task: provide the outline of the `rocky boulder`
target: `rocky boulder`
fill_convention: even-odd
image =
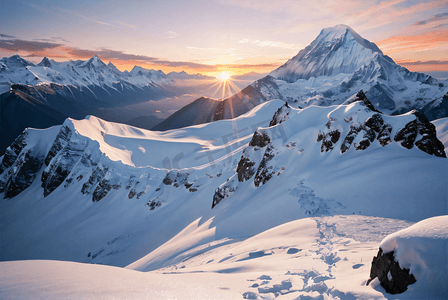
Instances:
[[[399,264],[395,259],[394,251],[386,253],[380,248],[378,254],[373,258],[371,266],[370,278],[367,282],[368,286],[372,280],[376,278],[380,281],[381,285],[386,291],[387,293],[394,294],[402,293],[407,290],[407,287],[411,284],[415,283],[416,281],[415,277],[411,274],[409,269],[401,268]]]

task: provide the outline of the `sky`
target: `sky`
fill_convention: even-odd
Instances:
[[[436,1],[395,0],[389,1],[366,0],[307,1],[297,0],[171,0],[162,1],[34,0],[2,0],[0,4],[0,57],[17,54],[37,64],[44,56],[60,61],[87,59],[97,54],[106,63],[110,61],[121,70],[130,70],[135,65],[150,69],[162,70],[166,73],[173,71],[217,75],[224,71],[233,75],[251,72],[263,73],[268,72],[283,64],[314,40],[323,28],[344,24],[351,27],[363,37],[377,44],[385,54],[412,71],[448,71],[448,0]]]

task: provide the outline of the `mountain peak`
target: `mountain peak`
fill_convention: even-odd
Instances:
[[[52,65],[51,64],[50,60],[46,57],[44,57],[40,63],[39,62],[38,66],[46,67],[50,67],[50,69]]]
[[[312,77],[325,76],[333,76],[341,73],[345,73],[349,74],[354,72],[372,59],[374,52],[383,55],[382,51],[373,43],[363,38],[351,28],[349,26],[340,24],[333,27],[322,29],[319,35],[312,43],[283,65],[269,74],[275,78],[280,79],[290,82],[294,82],[301,78],[307,80]]]
[[[319,35],[316,39],[317,40],[334,41],[339,39],[344,38],[349,34],[352,35],[347,38],[349,39],[353,38],[353,39],[364,47],[369,49],[373,51],[373,52],[377,52],[383,55],[382,51],[373,43],[363,38],[354,30],[350,27],[346,25],[342,24],[335,25],[337,26],[322,29]]]
[[[9,57],[10,58],[5,57],[1,60],[4,62],[10,67],[19,67],[34,66],[34,64],[22,58],[20,55],[16,54]]]
[[[80,67],[102,67],[107,65],[96,55],[95,55],[87,61],[81,64]]]

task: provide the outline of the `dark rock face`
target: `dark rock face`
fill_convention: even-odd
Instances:
[[[262,148],[268,145],[271,141],[271,139],[268,133],[264,130],[257,130],[254,134],[251,141],[250,140],[249,146],[253,146],[253,147],[257,146],[261,148]]]
[[[278,109],[274,115],[272,120],[270,122],[269,127],[276,126],[274,125],[280,124],[284,122],[289,119],[289,114],[291,110],[287,102],[284,105]]]
[[[338,129],[334,129],[333,130],[332,125],[336,120],[332,118],[330,118],[330,120],[325,124],[326,128],[323,132],[319,131],[317,139],[317,143],[322,141],[321,148],[321,152],[327,152],[333,150],[334,146],[339,140],[341,133]]]
[[[188,182],[188,178],[190,174],[189,172],[183,172],[169,171],[163,180],[163,184],[168,185],[172,185],[175,187],[185,186],[187,189],[193,185],[193,183]]]
[[[224,199],[228,197],[236,191],[238,187],[235,181],[234,177],[230,179],[225,183],[216,189],[215,192],[214,197],[213,195],[212,209]]]
[[[253,167],[255,164],[255,162],[250,160],[248,157],[245,157],[246,151],[244,150],[241,158],[239,162],[236,170],[238,175],[238,180],[239,182],[243,182],[249,180],[255,174],[255,170]]]
[[[146,205],[150,208],[148,209],[153,210],[157,207],[160,207],[162,203],[159,198],[160,197],[155,197],[157,198],[151,199]]]
[[[34,157],[31,150],[29,150],[24,153],[22,152],[14,164],[14,168],[9,170],[12,171],[4,189],[5,193],[4,198],[11,198],[19,194],[24,190],[30,186],[34,180],[38,172],[42,165],[42,158]]]
[[[394,294],[402,293],[407,290],[408,285],[415,283],[416,281],[415,277],[411,274],[409,274],[410,269],[401,268],[396,260],[395,262],[394,252],[383,253],[382,249],[380,248],[377,256],[373,258],[371,267],[370,276],[369,280],[367,281],[367,285],[374,279],[378,277],[382,287],[386,290],[387,293]]]
[[[104,178],[104,179],[100,181],[93,193],[92,196],[92,200],[93,202],[97,202],[104,198],[112,189],[117,190],[121,188],[122,187],[121,183],[116,180],[119,178],[114,178],[115,180],[108,179]],[[107,172],[109,173],[105,176],[110,175],[111,172]]]
[[[50,156],[54,156],[49,162],[43,173],[41,178],[42,182],[42,186],[44,189],[44,196],[47,196],[63,183],[72,171],[74,166],[83,158],[84,152],[87,146],[87,143],[66,141],[64,149],[63,147],[57,152],[51,152],[51,149],[47,156],[45,162]],[[54,147],[55,144],[62,145],[60,139],[56,138],[55,142],[52,147],[55,151],[59,146]]]
[[[0,165],[0,175],[7,169],[13,165],[21,151],[22,151],[27,144],[26,139],[28,135],[26,128],[14,141],[6,150],[2,161]]]
[[[275,155],[275,148],[271,145],[273,144],[269,144],[266,148],[264,155],[257,170],[254,180],[255,187],[259,187],[260,184],[264,184],[272,178],[272,177],[275,173],[273,166],[269,166],[268,163]]]
[[[381,146],[385,146],[391,142],[390,135],[392,130],[392,126],[384,121],[380,114],[375,114],[365,120],[364,124],[351,124],[349,132],[345,138],[341,146],[341,153],[348,151],[353,141],[359,133],[363,135],[360,141],[354,145],[356,150],[363,150],[367,149],[376,138]],[[376,135],[378,132],[378,136]]]
[[[81,193],[85,195],[90,193],[94,186],[102,180],[103,180],[108,170],[108,166],[104,166],[98,165],[98,166],[92,173],[87,182],[84,183],[82,189],[81,188]],[[92,199],[93,203],[94,202],[96,200]]]
[[[57,153],[67,146],[70,140],[72,133],[72,132],[69,127],[63,126],[62,126],[52,146],[45,159],[45,165],[49,165],[51,160],[55,157]]]
[[[411,149],[415,145],[421,150],[431,155],[434,155],[440,157],[446,157],[443,144],[437,139],[435,126],[427,120],[423,114],[419,112],[414,112],[416,119],[410,122],[402,129],[398,131],[394,138],[395,142],[399,142],[404,148]],[[419,135],[421,136],[421,139],[417,141],[416,140]]]
[[[362,102],[366,107],[372,111],[379,113],[381,113],[382,112],[378,111],[368,99],[366,95],[363,90],[360,90],[352,101],[348,102],[348,104],[353,103],[357,101],[362,101]]]

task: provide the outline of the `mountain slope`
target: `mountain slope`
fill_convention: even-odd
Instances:
[[[235,117],[268,100],[279,99],[287,101],[292,107],[307,107],[312,105],[325,106],[341,104],[356,91],[363,90],[376,108],[388,114],[401,114],[416,109],[424,111],[429,119],[444,117],[445,113],[423,107],[441,98],[448,92],[448,82],[440,82],[428,75],[422,73],[412,72],[398,65],[389,57],[384,55],[376,45],[362,38],[350,27],[343,25],[338,25],[334,27],[323,29],[313,42],[294,57],[262,79],[256,81],[235,95],[223,100],[222,105],[215,110],[215,116],[213,120],[225,119]],[[161,123],[157,129],[164,130],[171,129],[168,124]],[[185,127],[193,124],[184,122]],[[205,119],[202,115],[198,119]]]
[[[67,119],[62,126],[44,130],[27,130],[7,150],[0,167],[0,194],[5,200],[0,203],[2,244],[2,260],[33,259],[57,259],[125,266],[147,255],[191,225],[214,229],[187,243],[187,248],[178,248],[180,252],[214,241],[252,236],[270,228],[304,217],[340,214],[361,214],[406,219],[412,221],[446,213],[447,187],[441,179],[447,171],[444,147],[435,137],[434,126],[418,115],[387,116],[370,109],[371,104],[362,93],[347,100],[347,105],[327,107],[310,107],[299,111],[287,106],[280,100],[266,102],[239,118],[164,132],[152,132],[125,125],[106,122],[93,116],[79,121]],[[150,256],[140,264],[146,270],[164,266],[164,260]]]

